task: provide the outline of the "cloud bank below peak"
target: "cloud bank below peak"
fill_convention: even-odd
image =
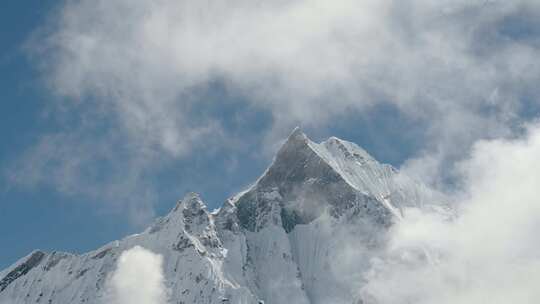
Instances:
[[[537,124],[527,126],[527,134],[517,139],[483,141],[475,144],[471,157],[460,163],[463,192],[454,195],[459,211],[454,219],[444,219],[432,214],[411,209],[406,212],[404,219],[393,228],[393,236],[387,251],[387,257],[376,261],[366,278],[367,284],[363,290],[365,297],[375,299],[375,303],[386,304],[409,302],[420,303],[460,303],[464,304],[484,302],[495,303],[517,302],[522,303],[537,303],[540,299],[540,294],[536,285],[540,278],[540,258],[536,232],[540,225],[540,204],[538,200],[537,182],[540,178],[538,160],[540,149],[540,128]]]

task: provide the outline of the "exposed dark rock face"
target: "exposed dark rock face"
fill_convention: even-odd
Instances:
[[[19,278],[27,274],[28,272],[41,263],[46,254],[40,251],[37,251],[30,255],[30,256],[26,261],[19,265],[5,276],[0,282],[0,292],[7,288],[7,286]]]

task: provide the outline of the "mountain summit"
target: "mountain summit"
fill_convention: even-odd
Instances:
[[[442,209],[441,196],[399,172],[391,166],[379,163],[364,150],[353,143],[332,137],[320,143],[312,141],[297,127],[286,140],[265,172],[251,187],[227,200],[220,209],[210,213],[198,194],[189,193],[165,216],[158,219],[144,232],[108,244],[94,251],[79,255],[58,252],[46,253],[37,250],[0,273],[0,303],[18,304],[37,303],[60,304],[76,303],[95,304],[103,302],[106,281],[122,252],[135,246],[142,246],[163,256],[166,285],[170,292],[170,303],[253,303],[280,304],[367,303],[358,292],[363,285],[363,276],[372,258],[378,255],[386,240],[388,228],[401,217],[403,208],[412,207]]]

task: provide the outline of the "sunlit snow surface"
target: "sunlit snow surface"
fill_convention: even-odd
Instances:
[[[379,254],[385,244],[389,227],[401,217],[403,208],[414,206],[437,212],[448,212],[443,197],[400,173],[391,166],[379,163],[357,145],[333,137],[319,144],[310,141],[299,129],[295,129],[263,175],[250,188],[226,201],[219,210],[210,213],[197,194],[189,194],[177,204],[171,212],[143,232],[106,245],[94,251],[81,255],[57,252],[47,253],[36,251],[0,273],[0,304],[34,303],[67,304],[78,303],[95,304],[104,302],[106,283],[116,266],[116,261],[122,252],[135,246],[141,246],[163,256],[163,269],[171,303],[263,303],[267,304],[364,303],[358,292],[364,283],[364,274],[373,258]]]

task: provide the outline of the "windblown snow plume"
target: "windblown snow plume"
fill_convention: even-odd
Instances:
[[[118,261],[117,270],[113,273],[108,282],[110,291],[107,304],[165,304],[167,300],[167,293],[164,284],[164,277],[162,269],[162,256],[139,246],[133,248],[123,252]]]
[[[526,139],[485,141],[476,144],[470,158],[461,165],[465,192],[461,194],[458,215],[453,219],[446,219],[415,210],[409,210],[403,220],[396,225],[387,258],[374,261],[372,270],[368,276],[368,284],[363,290],[364,296],[379,304],[410,303],[422,304],[437,303],[447,304],[500,303],[540,303],[540,249],[538,232],[540,228],[540,200],[538,194],[540,175],[540,164],[537,159],[540,154],[540,126],[530,127]]]

